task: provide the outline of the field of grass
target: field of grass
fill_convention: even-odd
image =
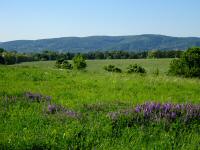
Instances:
[[[112,121],[108,116],[109,112],[117,111],[133,107],[147,101],[151,101],[163,103],[167,102],[176,103],[189,103],[200,104],[200,79],[191,79],[167,76],[166,73],[169,67],[170,59],[139,59],[137,60],[93,60],[87,61],[88,66],[86,71],[71,71],[56,69],[53,61],[47,62],[31,62],[8,66],[0,66],[0,98],[1,102],[0,107],[0,149],[199,149],[200,145],[200,124],[198,121],[194,123],[186,125],[178,122],[174,122],[167,125],[163,123],[134,124],[130,126],[114,126]],[[72,110],[82,117],[70,117],[62,113],[49,114],[47,108],[48,102],[32,102],[24,98],[24,92],[38,93],[52,97],[51,104],[61,105],[67,109]],[[134,63],[141,64],[147,71],[146,75],[119,73],[110,73],[103,70],[103,65],[113,64],[125,71],[127,66]],[[155,69],[159,69],[159,75],[154,75]]]

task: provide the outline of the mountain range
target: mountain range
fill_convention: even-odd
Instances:
[[[161,35],[149,34],[143,34],[145,35],[122,36],[100,36],[78,37],[66,37],[46,39],[34,40],[20,40],[4,42],[0,42],[0,47],[9,50],[14,50],[20,52],[39,52],[45,50],[50,50],[64,52],[68,51],[69,52],[80,52],[99,51],[119,50],[132,51],[136,51],[136,52],[140,51],[153,50],[157,49],[162,50],[184,50],[190,47],[196,46],[200,46],[200,38],[196,37],[174,37]]]

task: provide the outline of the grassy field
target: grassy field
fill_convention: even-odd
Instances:
[[[87,61],[88,66],[86,71],[75,71],[59,70],[54,67],[54,62],[31,62],[8,66],[0,66],[0,101],[1,99],[0,112],[1,119],[0,126],[0,145],[1,149],[199,149],[200,145],[200,122],[194,123],[188,126],[175,122],[167,126],[161,123],[150,123],[147,125],[139,125],[135,124],[130,127],[120,127],[116,129],[107,114],[111,112],[129,108],[147,101],[151,101],[163,103],[167,102],[178,103],[189,103],[200,104],[200,79],[191,79],[167,76],[166,73],[169,67],[170,59],[139,59],[137,60],[99,60]],[[47,95],[52,97],[51,104],[56,104],[82,115],[81,119],[66,116],[61,113],[51,114],[47,113],[47,102],[31,102],[26,100],[23,96],[25,92],[39,93],[43,95]],[[128,65],[134,63],[141,64],[147,71],[146,75],[119,73],[110,73],[103,70],[103,65],[113,64],[119,67],[124,71]],[[159,75],[153,73],[158,69]]]
[[[108,60],[110,59],[106,60],[88,60],[87,63],[88,66],[87,69],[90,73],[105,73],[103,69],[104,66],[109,64],[113,64],[120,67],[121,69],[125,70],[128,65],[135,63],[137,63],[145,67],[146,70],[151,74],[158,68],[161,74],[163,74],[167,72],[168,71],[168,67],[171,59],[134,59],[125,59],[127,60],[121,59]],[[32,62],[22,63],[15,66],[30,66],[36,68],[54,68],[55,63],[54,61],[44,62],[46,61],[42,61],[33,63]]]

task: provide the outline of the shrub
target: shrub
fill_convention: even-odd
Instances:
[[[177,75],[187,77],[200,77],[200,48],[196,47],[192,48],[190,48],[185,52],[184,53],[180,59],[175,59],[170,63],[170,67],[168,73],[172,75]]]
[[[81,55],[76,55],[73,59],[73,67],[79,70],[79,69],[83,69],[87,67],[87,66],[86,62],[85,57],[84,57]]]
[[[146,73],[146,70],[142,67],[137,64],[132,64],[134,65],[129,65],[127,68],[127,73]]]
[[[58,59],[56,62],[55,66],[58,68],[67,69],[72,69],[73,68],[71,64],[66,60],[62,59]]]
[[[113,65],[107,65],[109,66],[104,66],[104,70],[108,71],[109,72],[114,72],[121,73],[123,71],[121,69],[116,67]]]
[[[73,68],[71,64],[66,60],[64,60],[61,65],[61,68],[64,69],[72,69]]]
[[[64,59],[58,59],[55,64],[55,65],[57,68],[61,68],[61,64],[63,63]]]

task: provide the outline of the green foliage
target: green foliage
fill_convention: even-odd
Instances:
[[[66,60],[64,60],[61,65],[61,68],[64,69],[73,69],[72,65]]]
[[[3,52],[2,55],[4,59],[6,65],[9,65],[17,63],[16,62],[16,55],[14,53],[8,52]]]
[[[62,59],[58,59],[55,64],[55,65],[57,68],[68,69],[72,69],[73,68],[71,64],[66,60]]]
[[[184,51],[176,50],[160,51],[162,50],[151,50],[153,51],[148,51],[147,59],[148,58],[180,58]]]
[[[5,60],[4,59],[1,55],[0,53],[0,64],[5,64]]]
[[[61,68],[61,64],[63,63],[64,59],[58,59],[55,64],[55,65],[57,68]]]
[[[169,74],[182,76],[187,77],[200,77],[200,48],[196,47],[192,48],[190,48],[185,52],[184,53],[180,59],[176,59],[174,60],[170,63]]]
[[[29,56],[31,55],[20,54],[16,54],[16,63],[26,62],[30,62],[33,61],[33,57]]]
[[[3,53],[5,50],[2,48],[0,48],[0,53]]]
[[[81,69],[85,69],[87,67],[86,60],[82,55],[76,55],[73,59],[73,67],[76,69],[80,70]]]
[[[132,64],[134,65],[129,65],[127,68],[127,73],[142,73],[142,74],[146,73],[146,70],[144,68],[137,64]]]
[[[121,73],[123,71],[121,69],[116,67],[113,65],[107,65],[109,66],[104,66],[104,70],[109,71],[107,72],[112,72]]]
[[[24,54],[18,53],[15,51],[13,51],[9,52],[5,50],[0,48],[0,64],[2,64],[11,65],[16,63],[27,62],[35,60],[33,58],[30,54],[28,55],[29,54]]]

